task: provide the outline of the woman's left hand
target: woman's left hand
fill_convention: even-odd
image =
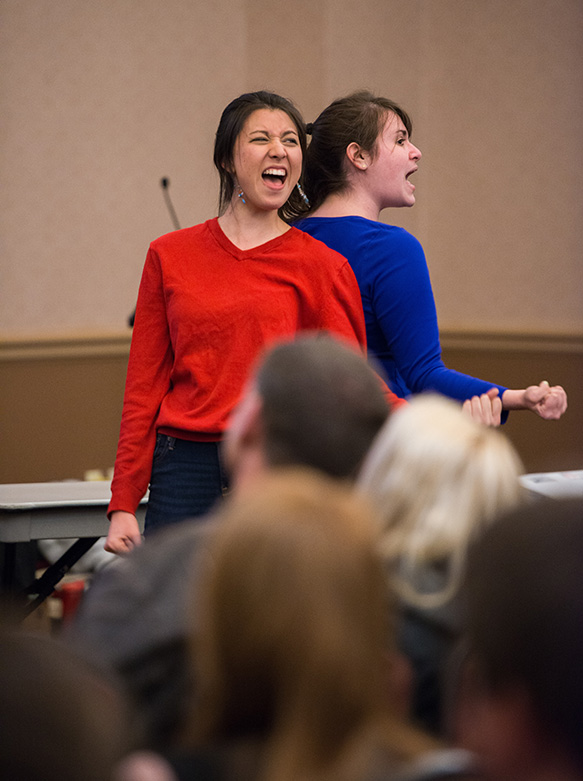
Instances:
[[[558,420],[563,414],[567,408],[567,396],[565,390],[560,386],[550,386],[546,380],[539,384],[527,387],[524,392],[524,406],[534,412],[544,419],[549,420]]]
[[[488,427],[496,427],[500,426],[501,420],[502,402],[499,396],[499,392],[497,388],[492,388],[487,393],[467,399],[463,404],[462,408],[465,413],[470,415],[473,420]]]

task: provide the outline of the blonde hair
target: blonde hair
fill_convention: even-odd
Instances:
[[[357,482],[359,489],[371,499],[382,515],[380,552],[390,564],[395,589],[405,601],[424,607],[439,606],[455,595],[458,588],[469,541],[502,512],[519,504],[522,494],[519,478],[523,468],[515,449],[502,432],[474,422],[455,402],[429,394],[416,397],[405,407],[396,412],[380,431],[364,463]],[[447,572],[444,588],[436,592],[424,592],[415,585],[418,572],[428,564],[446,564]]]
[[[392,716],[386,684],[387,651],[390,637],[386,582],[382,563],[376,549],[376,530],[372,508],[349,488],[304,469],[287,469],[268,477],[250,493],[232,497],[219,517],[211,551],[212,564],[202,584],[200,630],[192,649],[199,693],[186,733],[189,746],[252,738],[264,747],[265,779],[352,778],[346,771],[347,757],[362,757],[363,739]]]

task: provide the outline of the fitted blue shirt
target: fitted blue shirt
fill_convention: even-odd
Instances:
[[[368,348],[384,368],[393,391],[402,397],[426,391],[434,391],[460,401],[485,393],[492,387],[499,387],[500,398],[507,388],[448,369],[442,359],[435,303],[423,248],[418,240],[404,229],[356,216],[323,218],[313,217],[300,220],[296,226],[343,255],[349,262],[354,272],[360,289],[365,318]]]

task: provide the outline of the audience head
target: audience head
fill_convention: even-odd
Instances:
[[[267,746],[275,771],[268,777],[287,778],[311,777],[309,770],[333,766],[353,738],[389,712],[385,682],[388,627],[387,593],[382,566],[375,551],[375,535],[369,505],[350,490],[310,470],[284,470],[271,473],[256,490],[237,494],[221,511],[211,553],[212,564],[203,577],[194,661],[200,688],[189,732],[190,740],[200,744],[250,738]]]
[[[311,210],[318,208],[329,195],[345,190],[349,186],[346,155],[347,147],[352,143],[356,143],[374,158],[378,141],[388,117],[392,113],[401,119],[410,136],[412,131],[412,124],[408,114],[390,99],[378,97],[367,91],[358,91],[331,103],[309,127],[312,136],[305,159],[304,188],[309,198]]]
[[[512,445],[500,431],[482,426],[463,413],[458,405],[442,397],[424,394],[413,399],[410,404],[394,413],[381,430],[364,463],[358,482],[359,488],[369,496],[382,516],[382,552],[392,568],[395,588],[405,601],[428,607],[443,603],[457,591],[469,541],[500,513],[516,505],[522,496],[519,476],[522,470],[520,461]],[[436,593],[422,593],[416,585],[418,571],[431,564],[446,565],[447,576],[444,589]]]
[[[214,152],[214,164],[218,171],[220,179],[219,212],[222,215],[232,200],[236,183],[233,171],[233,155],[236,141],[242,131],[246,121],[253,112],[262,109],[286,112],[296,127],[303,157],[306,151],[306,134],[305,125],[301,114],[294,104],[288,99],[267,91],[258,91],[243,94],[229,103],[223,111],[216,134]],[[298,210],[304,202],[295,186],[289,198],[280,211],[280,216],[285,219],[291,211]]]
[[[499,519],[470,549],[465,584],[469,654],[459,718],[460,739],[482,757],[489,778],[521,780],[583,778],[583,676],[580,671],[583,651],[583,500],[574,500],[546,500],[528,504]]]
[[[260,472],[265,468],[300,465],[316,468],[333,477],[353,479],[372,441],[389,414],[389,407],[378,376],[360,353],[330,337],[309,334],[276,346],[266,354],[250,382],[225,436],[225,457],[235,485],[252,473]]]
[[[130,715],[123,698],[113,682],[78,657],[65,645],[50,637],[4,630],[0,636],[0,689],[2,693],[2,707],[0,711],[0,777],[22,781],[102,781],[110,776],[115,765],[130,748]]]

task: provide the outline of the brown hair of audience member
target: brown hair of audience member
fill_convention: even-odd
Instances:
[[[553,499],[530,503],[503,516],[470,548],[464,590],[466,596],[469,662],[458,717],[459,738],[483,760],[488,777],[495,780],[510,777],[516,781],[543,779],[583,778],[583,676],[580,669],[583,653],[583,499]]]
[[[389,414],[389,407],[379,378],[360,353],[330,336],[307,334],[293,341],[276,346],[267,354],[257,373],[256,384],[262,403],[262,415],[267,460],[272,467],[300,464],[320,469],[331,476],[354,478],[373,440]]]
[[[433,607],[443,604],[457,592],[462,574],[468,545],[473,538],[500,513],[510,509],[519,503],[523,494],[518,476],[524,471],[515,449],[503,433],[475,422],[453,402],[443,397],[428,394],[418,396],[392,416],[381,430],[364,463],[358,481],[359,488],[372,500],[381,516],[381,551],[392,567],[393,586],[404,600],[419,607]],[[435,563],[446,565],[447,576],[442,589],[436,592],[423,592],[416,584],[418,571]]]
[[[237,496],[221,511],[211,559],[198,604],[202,614],[193,656],[200,688],[185,739],[191,747],[248,739],[261,745],[266,779],[329,778],[355,778],[355,766],[370,759],[369,751],[383,746],[395,760],[409,758],[419,743],[394,717],[390,701],[388,664],[389,642],[387,591],[382,565],[375,551],[375,536],[367,503],[343,486],[314,472],[296,469],[273,473],[253,491]]]

